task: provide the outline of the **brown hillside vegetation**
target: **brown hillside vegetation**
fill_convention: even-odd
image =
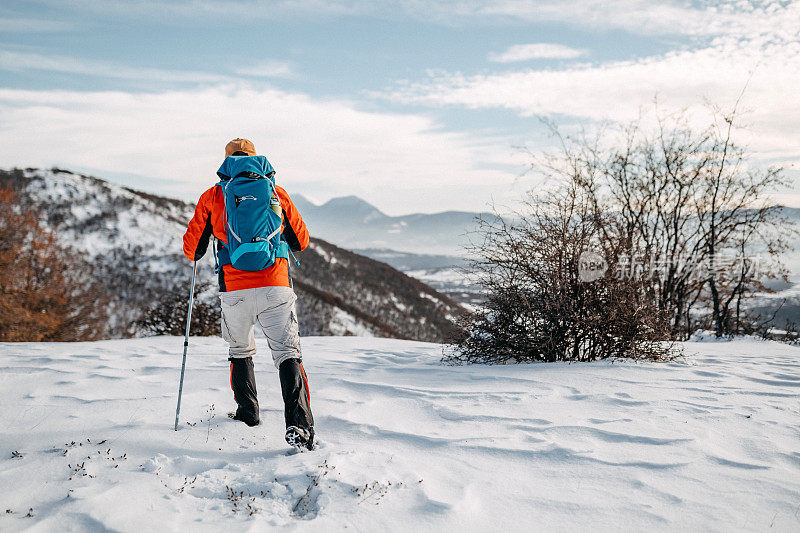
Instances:
[[[14,191],[0,187],[0,289],[2,293],[0,300],[0,341],[55,341],[88,340],[98,338],[104,327],[102,301],[98,291],[92,289],[86,278],[88,266],[71,253],[60,247],[56,235],[40,226],[38,213],[19,209]]]

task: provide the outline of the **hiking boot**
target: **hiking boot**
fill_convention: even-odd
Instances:
[[[231,386],[237,406],[236,412],[231,418],[241,421],[250,426],[258,425],[259,421],[259,407],[257,396],[253,362],[251,357],[245,358],[230,358],[231,366]]]
[[[237,408],[237,412],[232,412],[228,413],[228,417],[234,420],[241,421],[247,425],[251,427],[256,426],[260,424],[260,420],[253,418],[252,416],[245,413],[241,413]]]
[[[310,406],[310,397],[307,380],[301,360],[295,358],[291,358],[282,362],[279,368],[279,375],[284,403],[285,427],[313,428],[314,421]]]
[[[313,427],[306,429],[293,426],[289,426],[286,430],[285,438],[287,443],[294,448],[302,451],[302,449],[313,450],[314,444],[314,431]]]

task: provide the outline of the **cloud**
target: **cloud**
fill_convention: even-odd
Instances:
[[[15,32],[26,33],[36,33],[69,31],[74,29],[73,25],[69,23],[60,21],[28,18],[0,18],[0,32],[9,33]]]
[[[571,59],[583,56],[588,52],[585,50],[581,50],[558,44],[542,43],[535,43],[533,44],[525,44],[512,46],[500,54],[491,54],[489,58],[492,62],[507,63],[518,62],[536,59]]]
[[[705,36],[723,33],[741,23],[740,14],[745,13],[756,23],[768,16],[776,4],[766,0],[719,0],[691,3],[680,0],[584,0],[568,3],[558,0],[439,0],[435,2],[422,2],[415,0],[176,0],[167,3],[150,0],[71,0],[71,8],[114,14],[118,16],[161,17],[166,13],[184,18],[212,17],[216,19],[237,18],[246,13],[249,18],[277,20],[300,15],[311,18],[350,16],[362,16],[385,19],[408,18],[447,26],[507,23],[514,24],[535,22],[559,23],[606,32],[621,30],[640,35],[682,35]],[[60,5],[60,0],[41,0]]]
[[[772,6],[767,22],[756,16],[748,29],[715,37],[707,44],[635,60],[576,65],[558,69],[522,69],[510,72],[470,75],[459,73],[434,74],[424,81],[399,85],[384,92],[382,96],[396,102],[482,109],[502,108],[512,110],[522,116],[538,115],[571,117],[584,121],[609,120],[623,122],[637,119],[642,109],[651,107],[655,96],[667,109],[688,108],[699,124],[708,119],[700,110],[705,100],[730,108],[747,83],[743,106],[750,111],[746,117],[749,127],[742,139],[759,153],[763,160],[796,160],[800,143],[800,109],[797,105],[797,89],[800,85],[800,4],[795,3],[782,7]],[[740,28],[751,12],[745,10],[736,21],[736,28]]]
[[[230,80],[229,76],[199,71],[173,70],[145,67],[128,66],[114,62],[95,60],[52,54],[43,54],[22,50],[0,49],[0,69],[14,71],[34,70],[64,73],[106,78],[132,80],[149,80],[161,82],[186,83],[223,83]],[[234,68],[231,73],[243,76],[257,78],[292,78],[296,76],[288,62],[275,61],[265,61]]]
[[[50,54],[46,55],[32,52],[0,49],[0,69],[16,71],[29,70],[35,70],[132,80],[154,80],[170,82],[188,82],[197,83],[222,82],[225,78],[219,75],[201,72],[168,70],[143,67],[131,67],[112,62],[81,59],[74,57]]]
[[[360,194],[390,213],[460,207],[479,210],[496,193],[500,201],[518,192],[521,181],[513,180],[524,163],[511,147],[521,140],[448,132],[426,115],[370,112],[349,100],[324,100],[268,88],[257,90],[243,83],[224,85],[237,78],[204,72],[172,71],[9,49],[0,51],[0,68],[8,70],[38,70],[127,79],[178,82],[194,89],[145,93],[0,90],[0,159],[4,164],[81,166],[168,179],[172,188],[163,191],[189,198],[210,183],[224,141],[235,136],[251,136],[293,185],[288,188],[323,198],[343,194]],[[247,17],[278,22],[283,17],[346,17],[405,18],[446,25],[520,26],[532,23],[558,23],[606,34],[622,31],[649,36],[684,35],[675,51],[634,60],[599,62],[538,70],[518,67],[512,72],[476,74],[440,71],[428,78],[390,87],[378,96],[400,103],[476,109],[510,109],[523,117],[542,115],[574,117],[582,121],[631,120],[658,95],[664,105],[693,108],[705,98],[723,105],[732,103],[747,80],[751,79],[744,106],[750,109],[751,141],[765,161],[795,159],[800,141],[800,109],[793,106],[800,81],[800,3],[751,1],[688,3],[681,1],[589,0],[582,2],[445,0],[433,3],[414,0],[388,2],[359,0],[319,1],[177,0],[157,7],[152,1],[70,1],[70,8],[92,10],[119,17],[169,17],[180,13],[182,21],[203,17]],[[263,78],[286,78],[296,75],[290,63],[270,60],[255,66],[236,65],[238,75],[263,85]],[[545,42],[511,47],[491,59],[511,62],[543,54]],[[32,139],[42,139],[46,150],[31,151]],[[98,142],[109,148],[97,152]]]
[[[655,2],[651,0],[584,0],[567,4],[557,0],[532,1],[524,0],[453,0],[449,2],[437,2],[438,9],[469,18],[491,18],[511,21],[564,23],[573,26],[608,32],[621,29],[634,34],[645,35],[682,35],[706,37],[736,31],[744,25],[762,25],[776,7],[773,1],[765,0],[717,0],[693,3],[682,1],[668,0]]]
[[[222,159],[225,142],[234,137],[252,138],[259,152],[268,156],[277,170],[279,182],[290,191],[307,192],[322,199],[349,194],[362,196],[388,212],[437,211],[447,208],[485,209],[488,199],[510,195],[516,173],[501,169],[513,163],[515,155],[508,142],[447,132],[426,116],[361,111],[350,101],[318,100],[307,95],[238,85],[217,85],[205,88],[154,93],[42,91],[0,89],[0,160],[4,165],[100,168],[116,173],[136,174],[160,179],[165,187],[157,192],[192,199],[215,182],[215,172]]]
[[[253,77],[274,78],[292,78],[296,76],[289,62],[270,60],[268,61],[263,61],[253,64],[236,68],[234,72],[240,75]]]

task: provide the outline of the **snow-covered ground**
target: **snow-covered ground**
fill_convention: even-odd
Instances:
[[[419,531],[800,530],[800,348],[753,340],[686,343],[687,358],[668,364],[617,362],[456,367],[441,366],[439,345],[373,338],[304,338],[303,343],[320,445],[317,451],[294,455],[282,440],[283,416],[277,376],[263,345],[256,364],[263,425],[252,429],[225,417],[233,405],[223,341],[213,338],[191,339],[180,430],[172,429],[183,338],[161,337],[73,344],[0,343],[0,530],[50,531],[87,530],[145,531],[294,530]]]

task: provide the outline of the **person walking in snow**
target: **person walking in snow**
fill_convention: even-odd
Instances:
[[[302,360],[295,303],[297,298],[293,290],[289,270],[288,256],[294,251],[301,251],[309,245],[309,234],[301,215],[284,189],[274,185],[275,172],[266,157],[257,155],[252,141],[237,138],[226,144],[224,161],[217,173],[221,181],[202,194],[183,238],[183,252],[189,260],[196,261],[204,256],[211,238],[215,239],[215,258],[220,292],[222,336],[229,345],[230,381],[237,407],[233,418],[251,426],[259,425],[259,409],[252,356],[256,353],[254,326],[256,322],[264,333],[279,375],[285,409],[286,441],[294,447],[312,449],[314,441],[314,422],[311,410],[308,383]]]

